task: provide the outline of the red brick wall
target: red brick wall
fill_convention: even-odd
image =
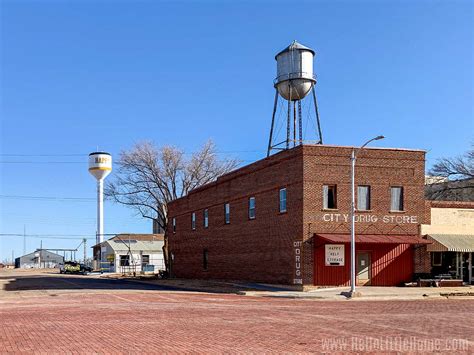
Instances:
[[[356,224],[356,234],[408,234],[419,235],[420,224],[425,223],[424,179],[425,161],[425,152],[396,149],[382,149],[366,148],[358,152],[355,171],[356,198],[357,202],[357,185],[371,185],[371,211],[356,212],[356,217],[362,220]],[[304,231],[304,240],[309,242],[315,233],[350,233],[350,204],[351,198],[350,163],[351,147],[305,146],[303,151],[304,211],[303,215]],[[323,210],[322,189],[323,184],[337,184],[337,210]],[[404,212],[390,212],[390,186],[404,186]],[[314,269],[313,250],[306,248],[304,258],[304,284],[310,284],[316,281],[313,274]],[[340,219],[325,223],[324,218],[331,214],[334,219]],[[391,220],[392,218],[402,220],[402,224]],[[409,222],[416,221],[416,223],[406,223],[409,217]]]
[[[416,246],[414,250],[414,273],[431,273],[431,255],[427,250],[427,249],[426,245],[419,245],[421,246]]]
[[[169,206],[169,217],[177,219],[177,230],[174,234],[169,230],[170,251],[175,255],[173,274],[178,277],[236,279],[275,283],[293,283],[299,266],[304,284],[314,284],[314,233],[349,233],[349,225],[342,215],[349,213],[350,195],[350,147],[322,146],[300,146],[254,163],[222,177],[215,182],[193,191],[186,197],[172,202]],[[359,152],[356,167],[356,184],[370,184],[372,211],[359,214],[377,218],[377,222],[360,222],[356,224],[357,233],[376,234],[418,234],[419,226],[425,220],[424,183],[424,152],[392,149],[365,149]],[[322,208],[322,184],[337,184],[338,211],[324,211]],[[390,213],[390,186],[403,186],[405,212]],[[287,188],[288,213],[278,213],[279,191],[283,186]],[[256,197],[256,220],[248,220],[248,199],[251,195]],[[415,218],[417,223],[382,222],[385,216],[389,218]],[[227,201],[231,204],[231,222],[228,226],[224,224],[224,205]],[[340,215],[340,222],[325,222],[322,217],[329,212]],[[203,212],[205,208],[209,208],[209,229],[203,229]],[[209,265],[207,271],[203,270],[203,248],[208,250]],[[191,231],[191,214],[196,211],[196,231]]]
[[[174,234],[169,230],[170,251],[174,254],[173,274],[178,277],[191,278],[235,279],[265,282],[288,283],[292,282],[294,261],[293,252],[293,241],[301,238],[302,230],[301,212],[302,208],[302,156],[293,150],[284,152],[250,165],[224,176],[213,183],[192,192],[186,197],[169,204],[169,216],[176,218],[177,228]],[[287,213],[279,213],[279,188],[287,188]],[[248,199],[252,196],[256,197],[256,219],[248,220]],[[230,202],[230,224],[224,224],[224,205]],[[205,208],[209,208],[209,229],[203,228],[203,212]],[[208,270],[203,270],[203,248],[208,250]],[[191,214],[196,211],[196,231],[191,231]]]
[[[467,209],[474,208],[474,202],[468,201],[442,201],[430,200],[432,201],[427,201],[427,203],[430,207],[439,208],[465,208]],[[430,212],[429,208],[428,210],[428,214]]]

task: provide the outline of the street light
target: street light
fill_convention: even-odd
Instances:
[[[351,206],[350,210],[351,220],[351,266],[350,283],[351,285],[350,296],[354,296],[355,292],[355,281],[356,277],[355,259],[355,165],[357,153],[371,142],[376,140],[380,140],[385,138],[384,136],[380,135],[376,137],[369,140],[365,143],[358,149],[352,149],[351,158]]]

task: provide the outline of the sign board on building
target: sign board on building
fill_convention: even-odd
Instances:
[[[345,256],[344,258],[345,254],[344,244],[326,244],[325,247],[325,265],[328,266],[344,266]]]
[[[293,283],[297,285],[301,284],[303,283],[302,276],[302,269],[301,264],[302,266],[302,259],[301,254],[302,242],[300,241],[295,241],[294,243],[295,263],[295,277]]]

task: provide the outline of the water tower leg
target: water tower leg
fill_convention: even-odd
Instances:
[[[290,133],[290,126],[291,108],[291,100],[288,100],[287,118],[287,127],[286,144],[286,149],[289,149]]]
[[[297,146],[296,145],[296,124],[297,120],[296,113],[296,101],[293,101],[293,147]]]
[[[274,125],[274,121],[277,107],[278,97],[278,91],[279,90],[275,89],[275,94],[274,105],[273,109],[271,127],[269,140],[267,154],[267,158],[270,154],[270,153],[272,146],[273,135]]]
[[[299,134],[299,144],[302,145],[303,143],[302,125],[302,113],[301,104],[301,100],[298,100],[298,116]]]
[[[322,135],[320,121],[318,108],[315,91],[315,86],[313,83],[312,89],[311,89],[315,107],[315,111],[316,115],[317,124],[319,139],[319,143],[317,144],[323,144],[323,140]]]
[[[97,208],[97,228],[98,232],[97,239],[97,243],[99,243],[103,242],[103,181],[101,178],[97,183],[97,199],[98,203]]]

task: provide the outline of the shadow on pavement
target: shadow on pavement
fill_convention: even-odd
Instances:
[[[288,288],[280,287],[273,285],[267,285],[249,282],[243,283],[207,280],[197,280],[175,279],[124,278],[112,275],[100,277],[96,275],[78,275],[60,274],[56,271],[39,271],[13,272],[10,274],[0,274],[0,290],[6,291],[53,290],[132,290],[153,291],[157,290],[168,291],[199,292],[207,293],[230,294],[244,294],[248,291],[265,291],[269,292],[280,291],[288,291]]]
[[[47,290],[151,290],[149,291],[158,290],[189,291],[183,288],[165,285],[159,285],[148,283],[119,279],[94,278],[86,276],[61,275],[53,276],[54,274],[42,274],[38,275],[26,275],[22,276],[16,275],[0,277],[0,284],[3,284],[3,291]]]

